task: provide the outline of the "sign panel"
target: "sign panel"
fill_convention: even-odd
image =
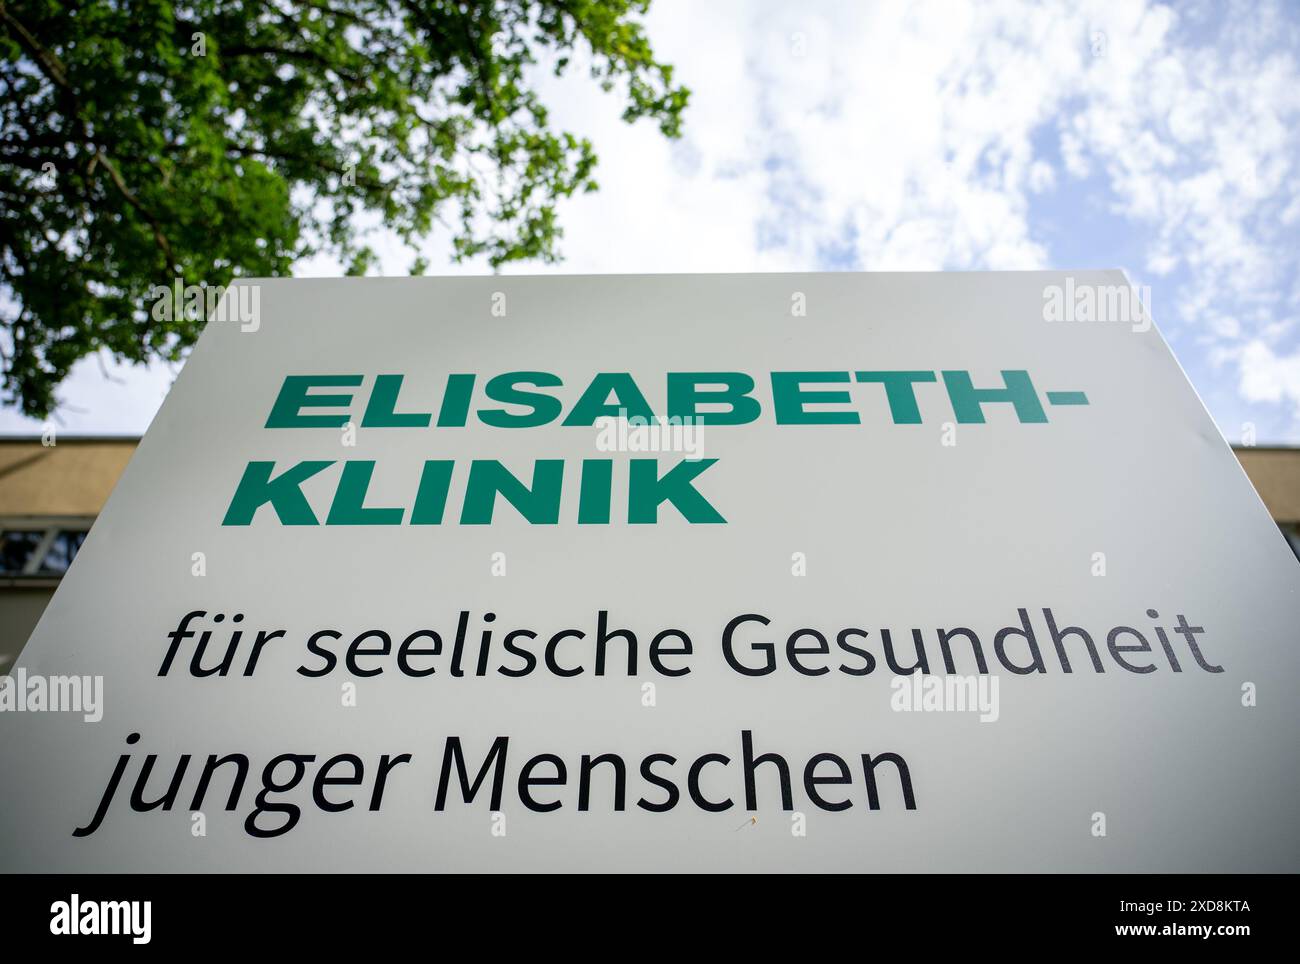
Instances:
[[[267,280],[228,291],[0,695],[1,863],[6,870],[975,870],[1251,871],[1300,869],[1296,615],[1300,568],[1120,272]]]

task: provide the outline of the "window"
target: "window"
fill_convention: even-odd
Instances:
[[[0,577],[34,576],[47,578],[60,576],[65,573],[87,535],[86,528],[53,526],[44,528],[6,528],[0,531]]]
[[[1294,553],[1300,560],[1300,524],[1279,524],[1279,527]]]

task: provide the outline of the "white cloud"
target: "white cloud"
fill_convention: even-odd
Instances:
[[[137,366],[115,361],[105,352],[80,359],[57,393],[63,403],[48,422],[58,433],[95,435],[142,434],[152,420],[178,373],[171,365],[159,362],[148,366]],[[42,432],[44,423],[23,416],[13,409],[0,409],[0,434],[29,434]]]
[[[1247,400],[1273,403],[1288,402],[1300,415],[1300,351],[1281,357],[1266,343],[1257,340],[1247,343],[1240,351],[1238,357],[1240,379],[1239,390]]]

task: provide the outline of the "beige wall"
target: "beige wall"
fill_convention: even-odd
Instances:
[[[89,439],[57,437],[55,445],[45,447],[40,439],[0,439],[0,526],[6,529],[66,525],[73,528],[84,525],[99,513],[134,451],[138,440],[103,438]],[[6,672],[29,637],[57,585],[57,580],[42,578],[0,578],[0,673]]]
[[[95,516],[100,511],[135,449],[137,439],[58,439],[57,444],[46,447],[38,440],[0,440],[0,518],[35,516]]]
[[[0,585],[0,674],[7,673],[13,665],[48,603],[54,592],[55,583],[44,582],[36,586],[26,586]]]
[[[1275,521],[1288,524],[1300,523],[1300,449],[1288,448],[1245,448],[1234,450]]]

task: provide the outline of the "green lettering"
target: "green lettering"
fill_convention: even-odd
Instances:
[[[427,427],[432,419],[432,413],[405,413],[399,414],[395,412],[396,403],[403,381],[403,376],[399,374],[378,375],[361,423],[362,427]]]
[[[751,375],[740,372],[712,372],[702,373],[691,372],[687,373],[667,373],[667,413],[669,417],[700,419],[700,424],[719,425],[737,425],[751,423],[761,415],[761,405],[751,395],[756,385]],[[730,406],[728,411],[699,412],[698,407],[701,403]],[[700,385],[721,385],[721,389],[701,391]]]
[[[351,405],[353,394],[309,395],[307,390],[314,386],[361,386],[363,379],[362,375],[291,375],[286,377],[266,423],[265,428],[288,428],[341,427],[350,420],[350,413],[331,415],[304,415],[300,413],[301,408],[346,407]]]
[[[804,406],[810,403],[846,403],[852,400],[848,391],[804,391],[801,384],[805,382],[850,382],[849,372],[771,372],[771,379],[773,391],[775,420],[779,424],[858,424],[860,420],[857,411],[806,411]]]
[[[630,373],[599,373],[593,379],[562,424],[566,426],[592,426],[598,418],[611,417],[644,418],[647,423],[656,417]],[[606,402],[612,391],[617,401],[611,403]]]
[[[301,489],[302,482],[335,463],[331,461],[307,461],[301,462],[272,479],[271,474],[275,466],[274,461],[253,461],[248,464],[222,522],[222,526],[243,526],[251,524],[257,509],[269,502],[283,525],[315,525],[319,522]]]
[[[375,465],[375,461],[346,461],[327,519],[326,525],[400,525],[403,514],[403,508],[380,508],[366,507],[364,503]]]
[[[957,422],[979,424],[985,422],[981,405],[992,402],[1010,402],[1014,407],[1021,423],[1044,423],[1048,420],[1027,371],[1021,370],[1005,370],[1001,372],[1006,388],[974,389],[969,372],[962,370],[942,371],[942,373]]]
[[[662,477],[658,476],[657,459],[633,459],[630,463],[630,475],[628,520],[630,524],[655,524],[658,520],[658,506],[665,501],[672,503],[687,521],[693,524],[706,523],[725,523],[725,519],[717,511],[694,487],[693,480],[718,460],[710,459],[680,462]]]
[[[559,377],[550,373],[525,371],[502,374],[490,379],[485,388],[486,395],[493,400],[509,404],[526,406],[531,410],[525,414],[515,414],[503,409],[488,409],[480,411],[478,417],[485,424],[496,427],[509,428],[536,427],[550,423],[558,417],[562,409],[559,399],[545,393],[521,391],[515,387],[519,384],[527,384],[539,387],[558,387],[563,384]]]
[[[493,460],[474,460],[471,464],[466,494],[460,521],[465,525],[486,525],[492,522],[496,497],[499,492],[531,524],[557,524],[559,516],[564,464],[563,460],[536,460],[531,489],[508,471],[500,462]]]
[[[893,422],[897,424],[920,424],[922,420],[915,396],[914,382],[936,382],[936,377],[934,371],[857,371],[854,378],[860,383],[883,383]]]

